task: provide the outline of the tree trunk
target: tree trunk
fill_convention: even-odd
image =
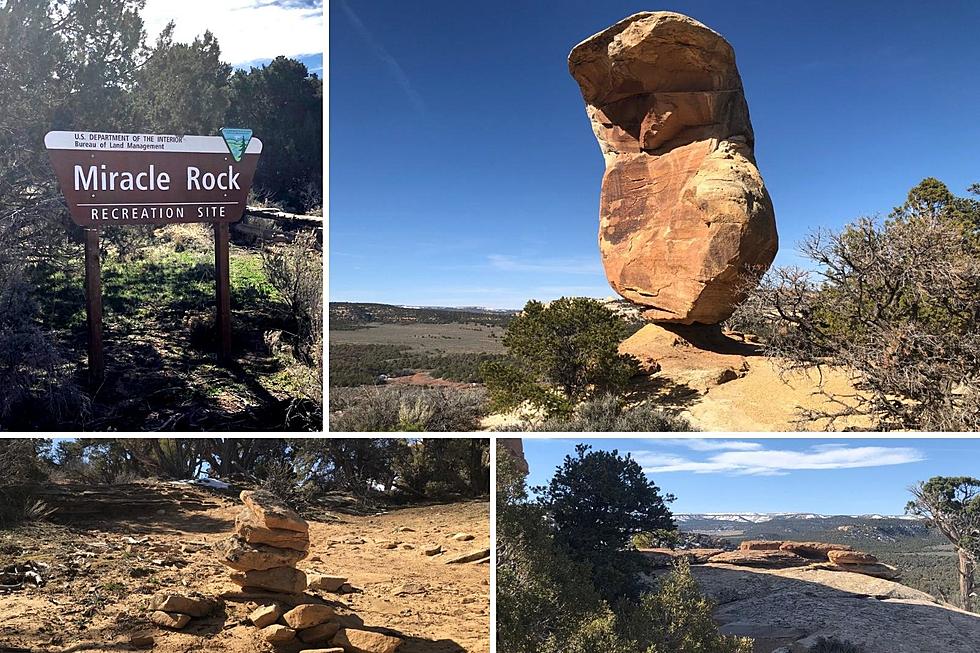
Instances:
[[[975,565],[964,550],[958,549],[959,567],[959,578],[961,606],[964,610],[971,611],[973,602],[971,595],[974,590],[974,575]]]

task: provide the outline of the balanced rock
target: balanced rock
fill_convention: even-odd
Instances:
[[[787,551],[809,559],[824,561],[828,560],[828,554],[832,551],[851,551],[851,546],[818,542],[796,542],[790,541],[782,544],[779,549],[783,551]]]
[[[302,604],[290,610],[283,615],[283,621],[292,628],[300,630],[317,626],[324,623],[333,617],[335,613],[333,608],[329,606],[317,604]]]
[[[399,638],[369,631],[347,628],[338,631],[331,643],[342,648],[349,653],[394,653],[403,641]]]
[[[716,324],[727,319],[740,299],[746,270],[765,271],[776,254],[778,243],[772,203],[755,162],[753,132],[733,49],[722,36],[695,20],[674,12],[642,12],[627,18],[575,46],[569,56],[569,71],[578,83],[606,164],[600,198],[600,249],[607,279],[618,294],[645,307],[644,318],[660,322]]]
[[[763,540],[747,540],[740,543],[739,549],[743,551],[774,551],[779,550],[784,543],[783,541]]]
[[[231,580],[240,586],[277,592],[293,594],[302,593],[307,587],[306,575],[303,571],[286,566],[262,570],[234,571],[231,575]]]
[[[874,564],[878,563],[878,559],[872,554],[850,550],[832,550],[828,552],[828,559],[832,562],[839,565],[854,564]]]
[[[309,527],[306,521],[279,499],[269,492],[260,490],[256,491],[247,491],[240,492],[240,498],[255,516],[262,527],[269,529],[277,529],[288,530],[303,533],[308,533]]]
[[[252,544],[263,544],[283,548],[288,548],[306,552],[310,548],[308,533],[285,529],[264,527],[259,519],[250,509],[246,508],[236,517],[236,533],[246,542]]]
[[[779,568],[799,566],[809,564],[805,558],[792,553],[776,550],[739,550],[721,553],[711,557],[707,562],[714,563],[720,563],[752,567],[771,568]]]

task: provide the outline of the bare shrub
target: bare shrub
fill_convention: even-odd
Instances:
[[[612,394],[608,394],[585,402],[578,406],[571,417],[553,417],[536,424],[527,424],[523,430],[543,432],[661,432],[692,431],[696,429],[684,419],[661,408],[646,403],[632,406],[626,404],[624,400]]]
[[[214,235],[211,227],[202,223],[181,223],[162,226],[156,230],[155,235],[157,241],[163,239],[169,242],[177,253],[185,251],[199,253],[205,253],[213,251],[214,245]]]
[[[383,386],[375,388],[344,388],[331,390],[331,406],[330,427],[332,431],[374,432],[381,431],[415,431],[426,432],[472,431],[480,429],[480,419],[487,413],[487,400],[485,391],[480,388],[464,389]]]
[[[946,430],[977,430],[980,426],[980,252],[976,228],[980,218],[980,203],[951,196],[939,182],[927,180],[909,194],[909,200],[885,221],[862,218],[838,232],[820,231],[801,243],[802,254],[816,265],[813,269],[777,269],[763,277],[733,318],[731,325],[762,337],[768,354],[788,369],[839,368],[848,374],[857,392],[847,395],[827,395],[833,409],[801,413],[804,420],[835,419],[856,415],[871,416],[879,429]],[[922,195],[939,199],[923,201]]]

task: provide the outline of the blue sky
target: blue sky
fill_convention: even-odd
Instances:
[[[980,85],[976,81],[980,42],[976,37],[980,3],[962,0],[934,6],[918,2],[674,2],[658,7],[645,2],[568,0],[557,5],[542,2],[354,1],[330,2],[330,300],[375,301],[404,304],[520,307],[529,298],[547,299],[567,294],[603,297],[612,294],[602,273],[597,247],[598,197],[603,165],[577,86],[567,72],[567,54],[576,43],[639,10],[666,9],[688,14],[723,34],[735,48],[755,130],[757,160],[774,202],[782,246],[776,264],[799,264],[793,245],[815,226],[838,227],[857,216],[889,212],[922,177],[937,176],[959,194],[980,178]]]
[[[980,439],[554,439],[524,438],[523,443],[530,470],[529,485],[546,485],[566,455],[573,455],[576,443],[587,442],[595,449],[630,452],[660,489],[678,496],[670,508],[676,513],[725,512],[809,512],[827,514],[902,514],[909,498],[908,487],[933,476],[980,476]]]

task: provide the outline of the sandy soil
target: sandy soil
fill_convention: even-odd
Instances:
[[[229,570],[214,559],[213,545],[231,534],[239,502],[217,497],[217,506],[194,512],[175,510],[134,518],[112,518],[71,526],[45,524],[0,531],[0,567],[30,560],[49,564],[45,585],[0,594],[0,651],[136,650],[129,642],[132,635],[147,631],[156,638],[151,650],[161,653],[200,651],[254,653],[274,651],[247,621],[247,616],[258,604],[227,601],[214,616],[194,620],[182,632],[168,631],[151,625],[146,615],[149,598],[161,589],[177,592],[197,591],[209,596],[240,589],[228,580]],[[343,625],[404,636],[400,653],[487,653],[489,649],[489,566],[485,564],[444,564],[453,555],[489,546],[489,505],[483,501],[453,504],[399,509],[372,516],[337,515],[336,521],[311,522],[311,553],[298,566],[306,571],[347,576],[355,591],[345,594],[319,594],[337,609]],[[429,558],[419,551],[425,544],[440,544],[448,553]],[[459,542],[446,537],[463,531],[474,535],[473,541]],[[275,649],[287,653],[315,647],[294,645]],[[384,549],[379,542],[399,542],[395,549]]]

